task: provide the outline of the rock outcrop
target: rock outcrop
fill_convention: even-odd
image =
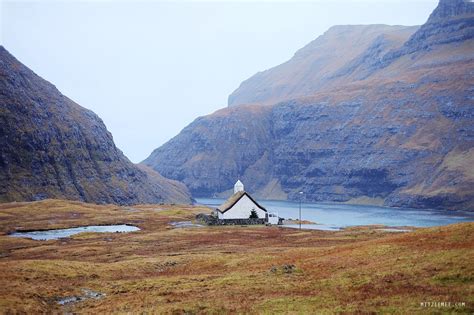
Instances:
[[[471,54],[472,56],[472,41],[474,38],[474,3],[463,0],[441,0],[438,6],[430,16],[428,20],[418,31],[414,33],[402,47],[386,54],[382,59],[380,65],[385,66],[404,55],[429,51],[443,45],[451,44],[452,46],[470,43]]]
[[[238,177],[244,181],[248,190],[261,198],[298,199],[298,192],[302,190],[307,201],[335,201],[348,202],[362,200],[393,206],[474,210],[474,50],[472,1],[442,0],[425,25],[420,27],[360,26],[334,27],[300,51],[288,62],[259,74],[244,82],[229,98],[229,107],[208,116],[200,117],[169,142],[154,151],[144,162],[166,176],[183,181],[197,198],[223,194]]]
[[[97,203],[135,204],[142,203],[157,203],[161,202],[190,203],[191,199],[187,188],[181,183],[166,179],[152,170],[143,170],[129,161],[115,145],[112,137],[99,117],[91,111],[78,105],[59,92],[53,85],[39,77],[0,46],[0,202],[27,201],[49,198],[69,199]]]

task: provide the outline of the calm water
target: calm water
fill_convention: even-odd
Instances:
[[[407,226],[424,227],[444,225],[461,222],[474,221],[474,213],[454,211],[415,209],[406,208],[406,209],[372,206],[353,205],[330,203],[302,203],[302,219],[318,223],[317,225],[311,225],[303,226],[304,228],[321,229],[329,230],[344,227],[360,225],[370,225],[379,224],[389,226]],[[297,219],[299,215],[299,202],[277,201],[261,201],[257,201],[270,212],[274,212],[286,219]],[[224,199],[203,199],[197,199],[198,203],[209,206],[213,208],[223,203]]]
[[[36,240],[49,240],[62,238],[69,237],[76,234],[87,232],[105,233],[124,232],[131,232],[140,230],[139,228],[134,226],[128,225],[106,225],[102,226],[87,226],[74,228],[64,229],[46,230],[42,231],[20,232],[15,232],[9,235],[12,237],[30,238]]]

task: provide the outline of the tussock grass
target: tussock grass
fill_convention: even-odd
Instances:
[[[168,224],[172,221],[192,220],[196,213],[210,211],[206,208],[187,206],[148,205],[129,207],[103,206],[58,200],[48,200],[40,202],[0,204],[0,312],[10,312],[149,313],[261,313],[265,314],[286,313],[346,313],[371,312],[394,313],[431,313],[435,312],[468,313],[474,310],[474,222],[418,230],[409,233],[395,234],[379,231],[374,227],[363,227],[334,232],[286,229],[274,227],[242,227],[238,226],[174,229]],[[64,228],[76,226],[118,223],[134,224],[140,227],[141,231],[126,234],[114,233],[87,233],[60,240],[40,241],[7,237],[7,233],[17,230]],[[105,293],[105,297],[97,300],[92,299],[65,306],[57,305],[58,298],[81,294],[83,288]],[[465,306],[440,309],[422,308],[420,302],[435,301],[465,302]],[[294,269],[284,269],[284,265],[295,265]]]

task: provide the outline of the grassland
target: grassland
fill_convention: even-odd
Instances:
[[[2,313],[76,312],[83,313],[329,313],[339,312],[420,313],[446,312],[473,313],[474,306],[474,222],[435,228],[419,229],[413,232],[392,234],[369,227],[355,228],[337,232],[298,230],[274,227],[214,227],[179,229],[172,228],[168,222],[192,219],[196,213],[208,211],[205,207],[146,205],[133,207],[101,206],[68,201],[48,200],[34,203],[0,204],[0,309]],[[44,241],[14,238],[5,235],[15,230],[62,228],[94,224],[112,224],[127,223],[140,227],[141,231],[130,233],[80,234],[67,239]],[[91,299],[62,306],[56,303],[61,297],[80,295],[84,288],[105,294],[102,299]],[[421,307],[420,302],[463,302],[465,306],[435,307]],[[295,269],[283,267],[294,264]]]

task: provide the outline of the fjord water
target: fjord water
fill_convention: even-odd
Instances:
[[[30,238],[34,240],[49,240],[62,238],[69,237],[76,234],[88,232],[103,233],[113,233],[117,232],[121,233],[141,230],[137,227],[128,225],[121,224],[123,225],[114,225],[92,226],[87,226],[72,228],[65,229],[43,230],[23,232],[17,232],[10,234],[11,237],[15,237]]]
[[[382,225],[395,227],[404,226],[423,227],[438,226],[462,222],[474,221],[474,213],[454,211],[402,208],[395,208],[364,205],[355,205],[335,203],[301,203],[302,215],[302,219],[318,223],[317,225],[308,225],[303,227],[309,228],[329,230],[352,226],[365,225]],[[299,213],[299,202],[282,201],[258,200],[259,203],[266,208],[269,212],[273,212],[286,219],[298,219]],[[203,199],[196,199],[198,203],[214,208],[223,203],[225,199]]]

